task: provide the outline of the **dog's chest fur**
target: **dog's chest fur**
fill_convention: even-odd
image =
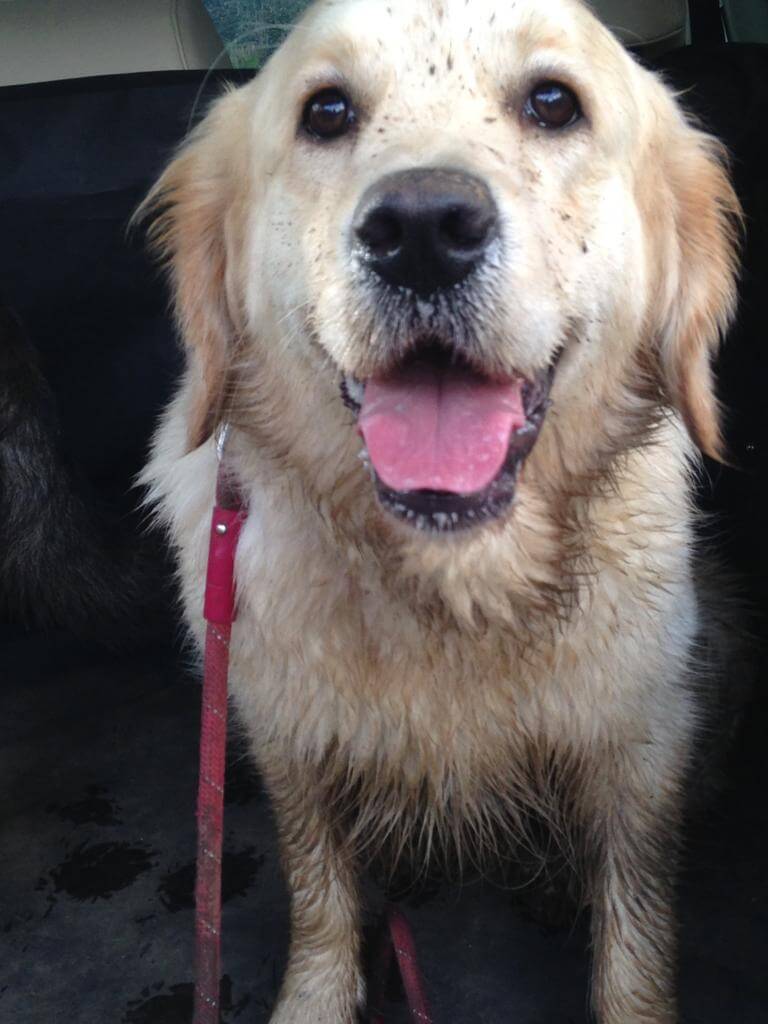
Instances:
[[[535,777],[548,775],[553,764],[578,773],[609,770],[612,752],[643,743],[650,753],[674,750],[678,733],[687,734],[693,709],[686,677],[697,615],[690,576],[687,500],[682,470],[677,494],[642,476],[655,459],[638,456],[636,478],[603,502],[596,546],[589,553],[589,572],[559,614],[510,601],[507,618],[495,611],[469,624],[449,604],[462,583],[446,572],[421,589],[410,579],[387,579],[387,563],[362,544],[342,544],[319,515],[271,471],[249,489],[250,510],[238,556],[239,617],[233,643],[233,698],[257,753],[264,748],[328,776],[329,787],[343,778],[351,791],[362,792],[369,816],[387,822],[426,805],[437,820],[483,818],[537,801]],[[160,498],[181,542],[181,573],[189,621],[200,623],[201,591],[216,462],[209,447],[178,460],[171,475],[158,465],[157,477],[169,490]]]

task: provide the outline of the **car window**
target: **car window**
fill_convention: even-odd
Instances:
[[[274,49],[278,46],[296,19],[309,5],[310,0],[205,0],[205,5],[224,43],[233,66],[243,68],[259,68]]]

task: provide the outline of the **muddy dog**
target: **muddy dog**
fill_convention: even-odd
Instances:
[[[481,851],[502,831],[518,842],[531,812],[547,819],[581,865],[585,899],[592,905],[594,1009],[601,1024],[676,1021],[673,883],[684,788],[713,677],[696,638],[714,635],[695,583],[691,482],[699,452],[722,453],[710,359],[734,306],[738,209],[717,142],[692,125],[660,78],[639,66],[578,1],[322,0],[310,9],[255,81],[221,98],[163,175],[147,202],[155,243],[169,262],[188,369],[157,433],[145,481],[175,544],[189,627],[202,639],[202,587],[217,465],[215,428],[231,424],[225,463],[250,508],[238,554],[239,615],[233,645],[233,701],[273,799],[292,902],[292,951],[272,1024],[351,1024],[363,1002],[357,881],[360,861],[380,846],[426,858],[436,848]]]

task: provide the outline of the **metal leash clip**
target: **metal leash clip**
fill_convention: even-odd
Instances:
[[[216,428],[214,435],[215,444],[217,459],[220,465],[222,463],[227,441],[230,435],[231,429],[229,422],[226,421],[219,424]]]

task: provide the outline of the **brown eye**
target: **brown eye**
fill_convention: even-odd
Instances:
[[[582,115],[577,97],[571,89],[560,83],[552,81],[547,81],[537,85],[529,97],[526,106],[526,113],[542,127],[554,129],[559,129],[567,127],[576,122]]]
[[[320,139],[334,139],[346,133],[354,123],[355,117],[350,101],[340,90],[333,88],[326,88],[312,96],[307,102],[304,108],[302,122],[304,128],[311,135]]]

